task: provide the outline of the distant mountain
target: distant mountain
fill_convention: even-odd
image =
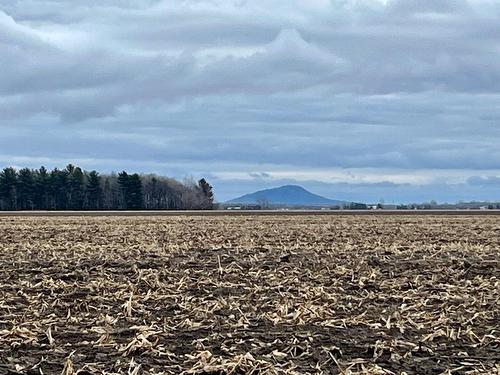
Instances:
[[[258,191],[253,193],[244,195],[226,202],[226,203],[245,204],[258,204],[265,203],[270,205],[291,206],[322,206],[326,207],[331,206],[338,206],[349,202],[329,199],[310,192],[300,186],[294,185],[286,185],[286,186]]]

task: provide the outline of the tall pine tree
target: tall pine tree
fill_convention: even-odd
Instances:
[[[27,168],[23,168],[18,172],[17,191],[18,209],[25,210],[33,210],[35,206],[35,201],[34,197],[35,193],[35,182],[34,175],[32,170]]]
[[[17,173],[15,169],[10,167],[8,168],[4,168],[2,172],[0,172],[0,195],[2,203],[2,209],[7,210],[17,210],[17,193],[16,189],[17,181]]]
[[[79,210],[83,209],[85,197],[85,177],[83,172],[80,167],[75,167],[70,164],[66,169],[68,173],[68,204],[69,208],[75,210]]]
[[[138,210],[143,208],[143,204],[144,202],[142,184],[140,175],[136,173],[129,176],[128,188],[127,201],[127,208],[129,209]]]
[[[50,177],[48,172],[46,168],[42,166],[39,170],[35,171],[34,176],[34,180],[35,184],[34,193],[35,208],[41,210],[46,210],[50,208],[49,203],[49,199]]]
[[[88,208],[93,210],[97,210],[102,208],[103,201],[101,183],[101,179],[99,175],[96,171],[91,171],[88,176],[88,179],[86,187],[87,195]]]
[[[51,204],[51,208],[58,210],[64,210],[68,209],[69,204],[69,188],[68,179],[69,173],[67,169],[61,170],[56,168],[50,172],[50,186]]]

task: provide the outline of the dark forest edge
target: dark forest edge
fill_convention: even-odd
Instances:
[[[87,171],[70,164],[63,169],[56,168],[50,171],[43,167],[36,169],[25,168],[18,170],[12,167],[4,168],[0,173],[0,210],[5,211],[28,210],[209,210],[214,209],[214,196],[212,186],[203,178],[197,181],[188,180],[182,183],[172,178],[150,175],[130,174],[125,171],[101,175],[96,171]]]

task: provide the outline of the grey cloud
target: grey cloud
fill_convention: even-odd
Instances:
[[[389,10],[395,13],[402,14],[423,14],[427,13],[450,14],[462,13],[471,10],[471,8],[466,0],[390,0],[388,3]]]
[[[272,176],[268,173],[264,172],[251,172],[250,171],[249,176],[254,178],[257,179],[264,179],[269,178]]]
[[[66,50],[62,47],[49,46],[41,52],[29,49],[24,53],[6,50],[4,56],[6,74],[0,75],[4,93],[26,93],[30,103],[29,90],[44,91],[44,102],[36,110],[60,113],[64,119],[72,119],[71,100],[75,96],[88,104],[81,107],[86,110],[74,115],[75,120],[113,114],[117,107],[150,100],[172,101],[180,98],[222,94],[268,95],[285,91],[298,92],[321,85],[336,93],[368,94],[438,90],[497,92],[500,80],[497,54],[490,49],[480,48],[485,43],[475,39],[462,39],[463,28],[482,29],[481,18],[471,25],[466,16],[443,28],[440,21],[426,21],[424,29],[445,29],[453,35],[440,40],[439,33],[423,38],[413,30],[422,26],[419,21],[406,20],[410,25],[404,26],[391,20],[375,28],[369,16],[357,24],[334,26],[318,31],[311,19],[299,22],[293,18],[284,23],[276,22],[275,18],[267,17],[262,25],[255,21],[245,24],[234,9],[221,6],[204,9],[210,16],[203,16],[204,8],[172,6],[174,13],[166,5],[158,9],[156,3],[136,2],[123,6],[111,2],[103,5],[90,4],[90,9],[102,15],[104,24],[91,30],[90,18],[75,28],[85,33],[97,46],[83,46],[82,51]],[[222,49],[237,46],[258,48],[257,52],[245,57],[231,55],[206,62],[192,54],[207,47],[207,39],[212,47]],[[409,5],[405,2],[393,2],[376,13],[378,18]],[[451,2],[423,3],[419,9],[449,9]],[[259,11],[241,4],[239,8],[246,16]],[[9,17],[12,28],[22,35],[22,27]],[[358,11],[345,11],[344,18],[354,20]],[[148,42],[154,45],[144,54],[138,53]],[[249,44],[245,38],[264,33]],[[134,37],[141,35],[139,45],[133,43]],[[228,21],[227,15],[235,15],[234,22]],[[144,35],[143,29],[158,36]],[[116,32],[122,33],[127,40],[120,39]],[[61,1],[61,12],[68,11]],[[324,13],[333,15],[333,8]],[[57,24],[62,32],[66,26]],[[108,99],[104,104],[101,93]],[[398,39],[393,38],[397,29]],[[235,40],[229,41],[223,34]],[[180,39],[180,47],[174,43]]]
[[[467,179],[467,184],[475,186],[495,186],[500,189],[500,177],[496,176],[472,176]]]
[[[31,49],[40,50],[44,45],[43,41],[29,28],[19,24],[10,16],[0,10],[0,41],[4,49],[10,51],[13,49]]]
[[[442,111],[435,111],[433,102],[429,109],[426,101],[421,103],[413,97],[394,101],[390,110],[380,100],[361,100],[349,109],[350,99],[334,99],[313,105],[285,98],[248,100],[240,105],[239,100],[220,105],[220,96],[207,101],[185,102],[151,111],[140,105],[119,111],[115,116],[97,121],[91,119],[81,123],[51,125],[48,132],[45,123],[37,123],[29,128],[25,125],[23,135],[13,132],[10,137],[0,138],[0,148],[14,154],[21,144],[27,145],[25,152],[67,154],[74,151],[76,145],[80,154],[88,157],[97,154],[106,158],[134,154],[137,159],[154,161],[197,160],[211,161],[224,160],[241,163],[273,163],[279,165],[294,165],[298,168],[319,167],[376,167],[380,166],[398,168],[465,168],[492,169],[499,168],[497,142],[499,129],[494,127],[471,133],[471,125],[480,126],[481,121],[465,113],[450,118],[442,117]],[[339,117],[353,115],[366,119],[376,118],[385,119],[385,124],[333,120],[336,111]],[[274,116],[273,113],[286,113],[286,107],[303,120],[296,123]],[[461,100],[448,98],[449,102],[442,103],[443,110],[455,105]],[[332,115],[332,121],[317,121],[319,108],[325,116]],[[417,116],[409,116],[406,101],[412,101]],[[267,106],[268,118],[264,114],[256,116],[252,108],[263,108]],[[75,142],[57,145],[61,137],[72,136]],[[84,110],[86,103],[74,101],[73,111]],[[491,105],[483,97],[477,101],[476,109]],[[104,111],[108,99],[105,95],[102,100]],[[80,143],[88,146],[79,148]],[[44,143],[39,141],[48,138]]]
[[[486,1],[423,0],[359,1],[273,1],[187,0],[183,1],[117,0],[92,1],[0,0],[0,154],[30,160],[101,160],[105,166],[130,163],[148,171],[168,163],[165,173],[212,172],[235,168],[268,184],[269,177],[262,174],[265,165],[302,171],[312,168],[381,168],[399,170],[477,169],[477,176],[500,168],[500,129],[497,125],[500,114],[500,4]],[[466,175],[471,179],[461,188],[487,191],[494,184]],[[416,191],[401,187],[401,196]]]

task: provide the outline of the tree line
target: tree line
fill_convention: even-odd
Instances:
[[[141,209],[158,210],[214,209],[214,196],[212,187],[204,178],[196,182],[189,180],[183,183],[174,179],[152,175],[140,175],[136,173],[130,174],[124,171],[107,175],[101,175],[96,171],[86,171],[71,164],[62,169],[56,168],[50,171],[43,167],[36,169],[25,168],[18,170],[12,167],[4,168],[0,173],[0,210],[137,210]]]

